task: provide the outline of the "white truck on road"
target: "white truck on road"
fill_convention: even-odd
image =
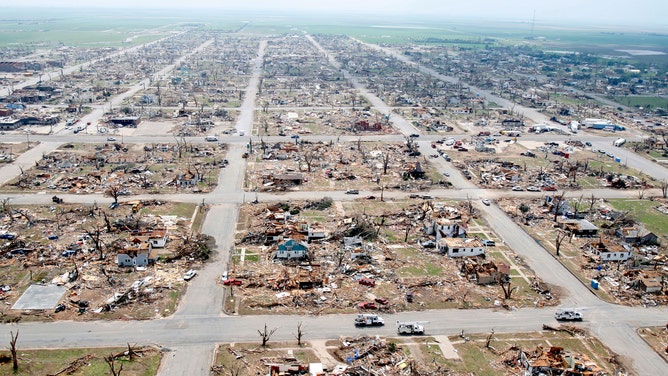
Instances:
[[[397,326],[398,334],[419,335],[424,334],[425,330],[422,324],[427,322],[401,322],[397,321]]]
[[[555,314],[555,319],[559,321],[582,321],[583,317],[582,313],[576,310],[572,309],[559,309]]]
[[[619,147],[626,143],[626,139],[624,138],[618,138],[613,142],[613,146],[618,147]]]
[[[383,318],[376,314],[358,314],[354,320],[355,326],[382,326],[385,324]]]

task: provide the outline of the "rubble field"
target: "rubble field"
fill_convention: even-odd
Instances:
[[[302,109],[290,111],[284,110],[270,110],[266,112],[259,112],[254,128],[258,129],[258,136],[273,136],[280,135],[284,136],[316,134],[321,135],[353,135],[366,136],[375,135],[398,134],[397,130],[392,126],[384,116],[375,110],[359,108],[355,109],[333,108],[329,110]]]
[[[129,376],[145,376],[156,375],[162,358],[162,353],[159,348],[148,346],[143,347],[135,346],[128,348],[63,349],[51,350],[32,350],[20,348],[20,336],[17,347],[19,369],[15,374],[12,369],[12,363],[9,351],[0,351],[0,374],[6,375],[29,376],[60,375],[101,375],[110,374],[110,366],[105,358],[113,359],[114,369],[120,374],[119,369],[122,364],[122,374]]]
[[[668,361],[668,325],[666,326],[638,328],[638,334],[665,360]]]
[[[263,143],[253,145],[254,154],[249,155],[247,188],[258,191],[317,190],[323,191],[336,190],[382,190],[386,189],[417,190],[428,189],[435,184],[441,187],[449,185],[436,170],[419,155],[413,142],[406,144],[396,144],[375,142],[327,143],[320,142],[312,143],[295,139],[291,142]]]
[[[461,147],[447,146],[442,143],[432,143],[435,152],[431,157],[447,154],[453,160],[453,166],[460,170],[465,177],[480,187],[487,189],[509,189],[535,191],[554,191],[566,189],[614,188],[619,189],[649,189],[656,185],[650,176],[628,168],[620,161],[615,161],[615,156],[592,150],[579,141],[541,143],[530,141],[523,141],[506,138],[503,142],[493,137],[480,137],[474,136],[462,143]],[[461,152],[462,148],[468,151]]]
[[[67,143],[37,161],[35,165],[24,171],[15,179],[6,184],[3,188],[8,191],[37,189],[55,193],[102,193],[115,198],[122,196],[136,194],[153,194],[183,192],[211,192],[217,185],[218,170],[227,166],[225,158],[226,146],[213,143],[192,144],[184,141],[168,144],[124,144],[117,141],[110,141],[102,144],[85,144]]]
[[[652,232],[645,223],[640,222],[641,214],[626,210],[616,210],[610,203],[594,197],[562,198],[561,194],[531,199],[498,199],[498,205],[559,260],[602,298],[618,304],[651,306],[668,304],[668,296],[663,282],[668,274],[668,252],[665,246],[668,234],[661,232]],[[651,205],[655,215],[661,216],[668,212],[668,205],[664,199],[643,200]]]
[[[597,339],[589,335],[586,331],[575,326],[561,325],[554,327],[543,325],[543,331],[524,333],[507,333],[467,334],[449,337],[460,358],[459,360],[447,359],[444,365],[452,372],[445,375],[467,375],[474,371],[476,375],[512,375],[523,374],[536,375],[551,369],[553,375],[626,375],[629,368],[625,361],[607,348]]]
[[[3,322],[26,320],[46,320],[148,319],[172,315],[186,282],[183,277],[186,270],[197,267],[209,257],[212,241],[206,235],[199,235],[190,221],[201,214],[195,205],[170,203],[153,200],[122,202],[113,209],[97,205],[87,206],[68,204],[14,207],[5,200],[0,208],[0,296],[0,317]],[[66,291],[54,309],[25,310],[11,308],[28,287],[33,284],[65,286]]]
[[[239,375],[271,374],[296,375],[322,368],[322,375],[360,376],[365,375],[422,375],[426,376],[459,375],[515,375],[525,372],[537,372],[551,368],[555,374],[586,375],[626,375],[625,367],[618,357],[585,331],[575,326],[561,325],[557,327],[544,326],[543,331],[526,333],[480,334],[465,334],[441,338],[426,336],[396,338],[373,336],[342,337],[338,340],[319,342],[302,341],[301,346],[296,342],[268,342],[264,348],[258,343],[241,343],[223,344],[218,347],[210,375],[234,374]],[[447,351],[446,347],[453,347],[454,352]]]
[[[237,280],[240,286],[228,281],[227,311],[242,314],[346,313],[377,310],[387,312],[448,308],[532,307],[558,304],[558,294],[531,272],[520,258],[510,250],[474,215],[469,214],[470,203],[444,203],[425,201],[384,202],[362,199],[345,203],[324,198],[318,201],[247,205],[241,207],[235,248],[230,259],[229,278]],[[436,247],[435,223],[452,223],[442,228],[455,229],[461,241],[497,240],[499,245],[487,248],[485,257],[449,257]]]

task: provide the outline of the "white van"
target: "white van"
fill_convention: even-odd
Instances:
[[[214,142],[218,141],[218,137],[214,136],[206,136],[205,140],[208,142]]]

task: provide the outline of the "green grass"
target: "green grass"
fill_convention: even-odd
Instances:
[[[616,210],[623,211],[629,211],[629,214],[645,225],[649,231],[653,232],[660,237],[668,237],[668,217],[653,208],[659,204],[656,202],[647,200],[627,199],[613,199],[608,201]]]
[[[12,362],[0,364],[0,375],[30,376],[40,376],[57,373],[65,368],[73,361],[87,355],[92,355],[91,359],[74,374],[88,376],[109,374],[109,368],[103,357],[113,354],[119,354],[123,348],[68,349],[48,350],[25,350],[19,348],[19,369],[17,373],[12,372]],[[136,358],[131,362],[126,359],[116,359],[116,369],[123,365],[122,375],[147,376],[156,375],[160,363],[161,353],[157,351],[153,351],[140,358]]]
[[[616,102],[630,107],[642,107],[648,109],[655,109],[659,107],[661,108],[668,109],[668,99],[660,97],[648,96],[617,96],[612,99]]]

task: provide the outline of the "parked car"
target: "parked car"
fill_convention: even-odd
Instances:
[[[378,306],[373,302],[363,301],[365,302],[361,302],[358,304],[358,308],[363,309],[378,309]]]
[[[291,135],[290,137],[293,139],[298,139],[301,137],[298,135]]]
[[[491,204],[490,200],[488,199],[482,199],[482,203],[487,206],[490,206]]]
[[[107,141],[116,141],[116,138],[112,137],[107,137]]]
[[[492,240],[487,239],[483,239],[482,241],[481,239],[481,244],[485,246],[495,246],[495,242]]]
[[[534,186],[529,186],[528,188],[527,186],[527,191],[540,191],[540,189],[538,187]]]
[[[542,189],[544,191],[557,191],[557,188],[553,186],[543,186]]]
[[[242,285],[242,281],[234,278],[229,278],[223,281],[223,285],[228,286],[234,285],[235,286],[240,286]]]
[[[190,269],[192,270],[188,270],[184,275],[183,279],[187,281],[192,279],[193,278],[197,275],[197,272],[198,271]]]
[[[376,302],[382,305],[386,305],[388,304],[388,300],[385,298],[375,298],[375,302]]]
[[[512,191],[523,191],[524,189],[520,186],[514,186],[513,188],[512,186]]]
[[[415,133],[413,134],[411,134],[410,137],[413,138],[418,138],[419,136],[419,134]]]
[[[359,190],[354,189],[350,189],[345,192],[347,194],[359,194]]]
[[[4,234],[0,234],[0,239],[12,240],[15,239],[16,235],[11,233],[2,233]]]
[[[448,172],[444,172],[443,175],[447,177],[451,176],[450,175]]]
[[[362,278],[358,281],[359,283],[360,284],[366,286],[374,287],[376,285],[376,281],[370,278]]]

